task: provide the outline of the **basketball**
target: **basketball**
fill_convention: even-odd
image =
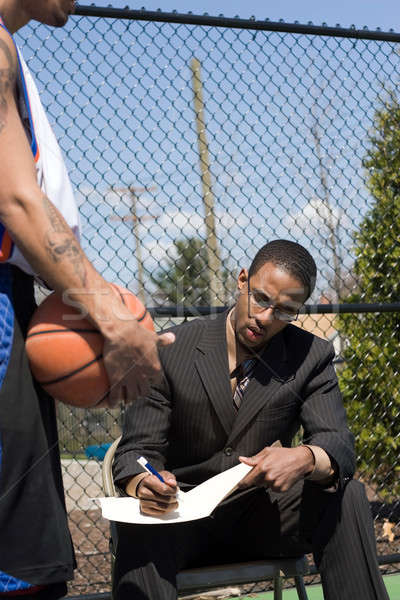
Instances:
[[[29,324],[26,342],[26,349],[32,373],[40,385],[54,398],[66,404],[84,408],[104,406],[104,401],[109,389],[109,383],[102,357],[104,339],[102,335],[90,321],[84,318],[79,310],[64,302],[60,294],[53,292],[38,306]],[[154,332],[153,320],[144,305],[133,293],[115,284],[110,285],[115,294],[119,294],[123,302],[140,324]]]

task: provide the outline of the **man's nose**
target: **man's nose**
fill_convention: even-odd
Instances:
[[[274,309],[273,307],[269,307],[267,308],[257,315],[257,319],[256,320],[260,322],[261,325],[268,323],[274,320]]]

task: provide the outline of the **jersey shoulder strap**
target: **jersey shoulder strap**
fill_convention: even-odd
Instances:
[[[5,30],[14,44],[18,61],[17,91],[17,105],[23,126],[28,138],[35,163],[39,161],[39,148],[35,132],[30,104],[24,75],[18,49],[10,32],[9,32],[0,15],[0,27]],[[2,223],[0,223],[0,263],[8,261],[13,253],[14,243],[9,234]]]

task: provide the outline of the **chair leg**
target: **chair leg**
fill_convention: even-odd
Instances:
[[[308,596],[306,590],[303,577],[302,575],[298,575],[294,577],[297,593],[299,600],[308,600]]]
[[[278,576],[274,576],[273,581],[274,579],[274,600],[282,600],[282,579],[281,575],[276,575]]]

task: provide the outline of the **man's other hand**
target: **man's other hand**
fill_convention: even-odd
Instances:
[[[313,455],[307,447],[300,446],[293,448],[271,447],[265,448],[253,457],[239,457],[240,461],[246,464],[254,467],[239,484],[238,488],[245,488],[253,486],[262,487],[266,487],[276,492],[284,492],[288,490],[299,480],[303,478],[312,471],[314,464]]]

